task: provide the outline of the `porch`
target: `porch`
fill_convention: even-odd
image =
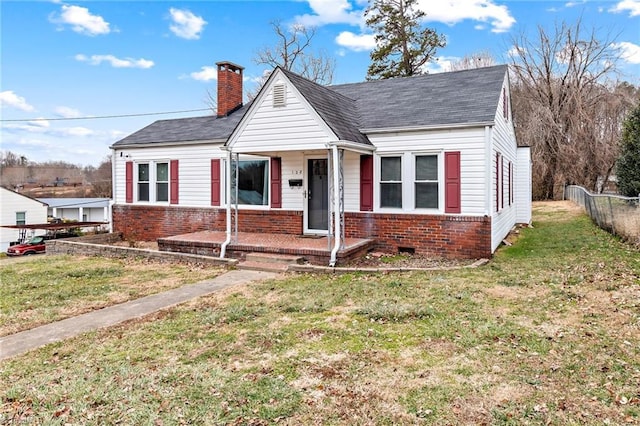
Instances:
[[[312,236],[302,235],[238,232],[237,240],[233,234],[231,242],[226,249],[226,256],[237,259],[244,260],[248,253],[260,253],[277,255],[298,256],[313,264],[328,265],[330,261],[334,240],[324,236]],[[220,249],[226,238],[226,233],[219,231],[203,231],[161,238],[157,239],[159,251],[186,253],[218,257],[220,253]],[[337,264],[340,265],[364,255],[375,247],[376,241],[372,239],[346,238],[337,254]]]

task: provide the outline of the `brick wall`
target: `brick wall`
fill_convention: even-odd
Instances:
[[[345,233],[347,237],[376,239],[378,250],[394,253],[404,249],[414,250],[418,254],[448,258],[491,258],[491,219],[487,217],[472,217],[437,215],[345,213],[346,226]],[[146,241],[152,241],[163,237],[207,230],[222,231],[226,230],[226,210],[213,208],[192,208],[169,206],[149,206],[115,205],[113,209],[113,220],[114,232],[121,232],[125,240],[132,239]],[[239,232],[278,233],[301,235],[303,231],[303,213],[299,211],[275,210],[240,210]]]
[[[207,230],[220,231],[226,231],[226,210],[219,208],[193,208],[170,206],[113,205],[113,231],[122,233],[124,240],[154,241],[159,238]],[[279,233],[301,235],[303,231],[303,213],[298,211],[274,210],[240,210],[239,215],[239,230],[244,232]]]
[[[346,237],[369,238],[376,239],[378,250],[389,252],[395,252],[405,249],[413,250],[418,254],[448,258],[486,258],[491,257],[491,219],[487,217],[470,217],[435,215],[395,214],[353,213],[345,213],[346,226],[345,233]]]

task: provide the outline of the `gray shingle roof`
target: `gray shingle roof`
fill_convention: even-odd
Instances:
[[[507,71],[507,65],[489,67],[461,71],[330,86],[321,86],[289,71],[282,70],[285,74],[340,139],[366,144],[370,144],[368,139],[359,129],[374,129],[441,126],[480,123],[492,123],[495,118],[504,77]],[[207,116],[157,121],[113,144],[114,148],[139,144],[185,142],[208,140],[227,140],[249,108],[248,104],[226,117]]]
[[[450,125],[493,122],[500,98],[502,85],[507,69],[506,65],[445,73],[432,74],[410,77],[371,81],[360,83],[331,86],[331,89],[347,97],[355,100],[360,117],[360,129],[391,128]]]
[[[117,147],[141,144],[160,143],[183,142],[189,142],[207,140],[226,140],[230,135],[248,108],[248,104],[226,117],[218,118],[214,115],[163,120],[159,120],[128,136],[114,143],[113,146]]]

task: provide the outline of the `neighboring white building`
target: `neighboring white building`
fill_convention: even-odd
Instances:
[[[45,203],[49,206],[48,211],[48,217],[53,218],[61,219],[64,221],[92,222],[103,222],[109,231],[111,231],[111,198],[39,198],[39,200]]]
[[[47,223],[47,204],[43,202],[3,187],[0,187],[0,225],[5,226],[43,224]],[[11,243],[19,241],[20,235],[20,230],[16,229],[0,227],[0,251],[5,252]],[[35,230],[29,230],[24,236],[28,238],[34,234]]]

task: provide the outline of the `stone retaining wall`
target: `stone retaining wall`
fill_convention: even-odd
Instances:
[[[180,253],[163,252],[152,250],[114,246],[106,245],[121,240],[119,234],[98,234],[89,236],[70,239],[66,239],[48,240],[46,253],[50,255],[61,254],[85,256],[96,256],[112,258],[124,258],[131,257],[141,259],[146,259],[163,262],[173,262],[199,264],[231,266],[235,265],[238,261],[234,259],[222,259],[213,257]],[[93,238],[99,235],[112,236],[110,237]]]

